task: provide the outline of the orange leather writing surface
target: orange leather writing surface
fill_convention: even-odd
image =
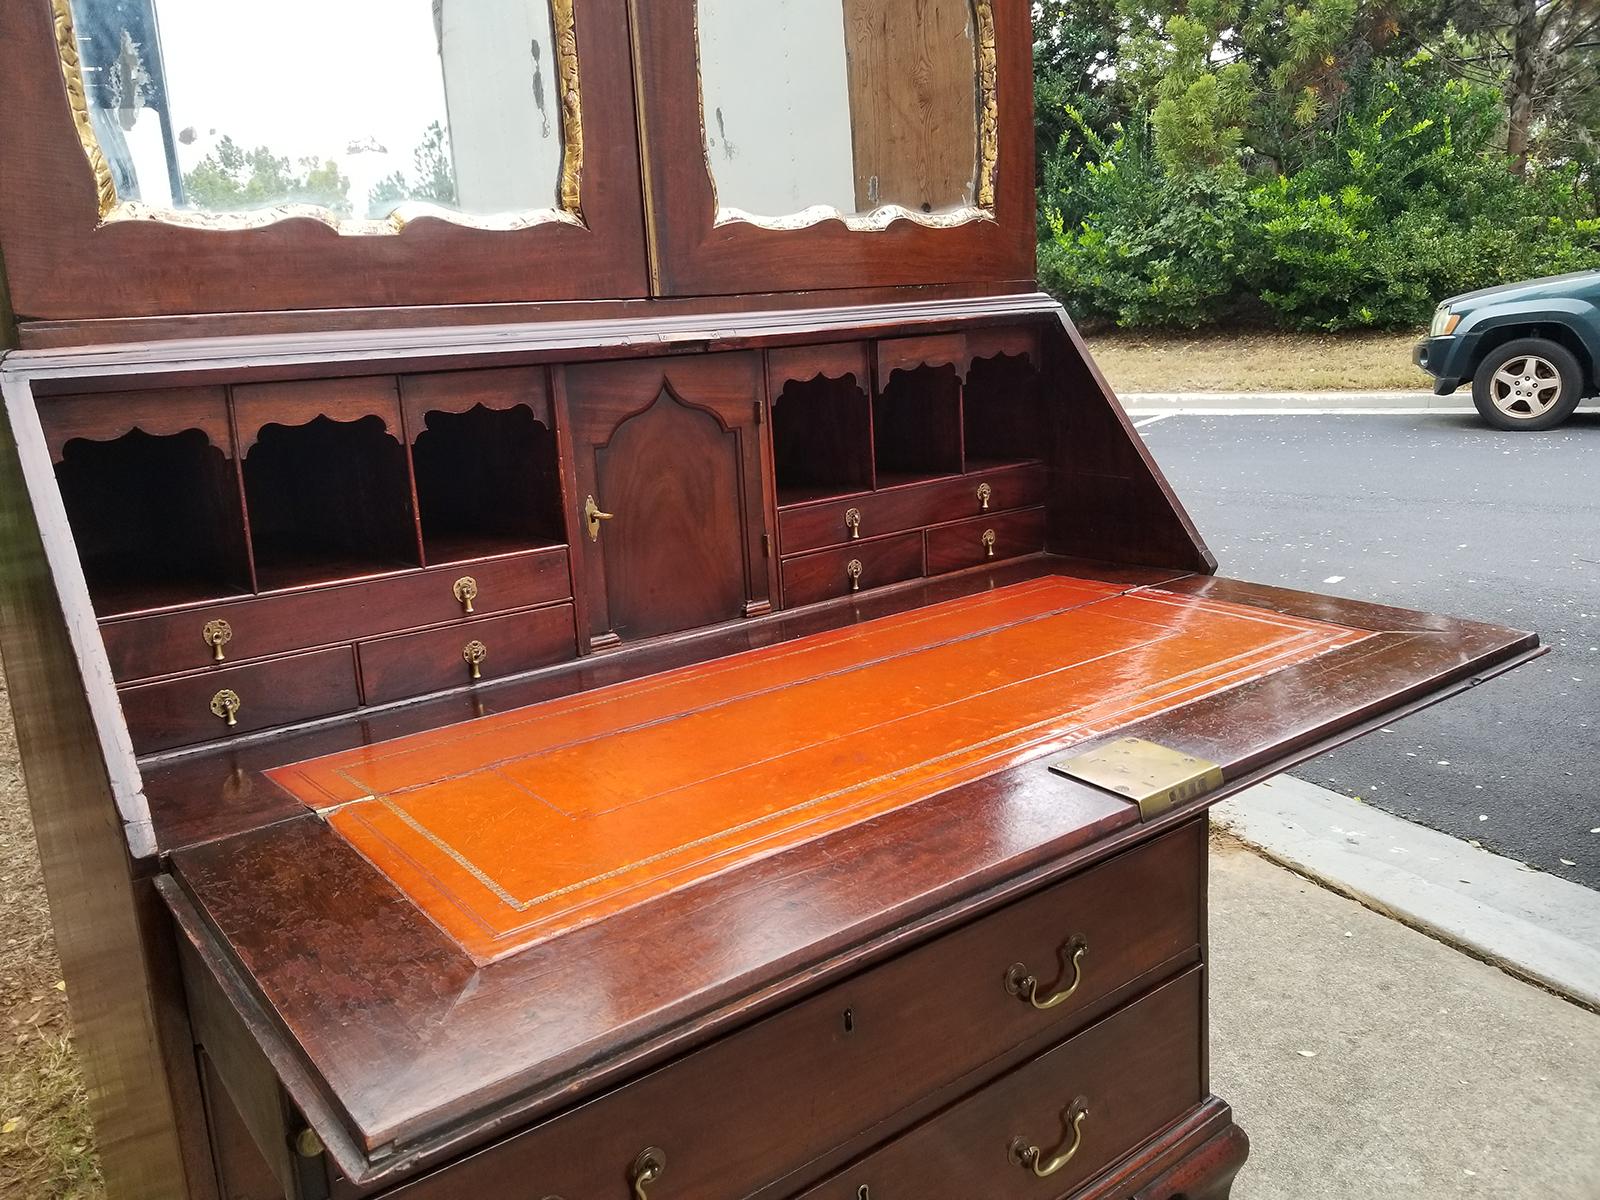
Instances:
[[[716,872],[926,798],[932,794],[1362,639],[1367,632],[1204,599],[1054,576],[273,771],[271,776],[325,819],[478,961],[485,962]]]

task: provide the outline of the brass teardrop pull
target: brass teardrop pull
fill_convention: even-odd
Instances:
[[[225,720],[227,727],[236,727],[238,714],[242,706],[241,697],[232,689],[221,689],[212,697],[210,704],[210,710],[214,716]]]
[[[647,1188],[661,1177],[666,1167],[666,1157],[664,1151],[656,1147],[648,1147],[638,1155],[630,1169],[629,1178],[634,1194],[635,1200],[648,1200]]]
[[[992,559],[996,557],[996,551],[997,535],[995,529],[986,529],[982,535],[982,543],[985,549],[985,558]]]
[[[234,633],[228,621],[219,618],[207,622],[202,629],[203,642],[212,648],[214,662],[225,662],[224,648],[231,640]]]
[[[862,514],[858,508],[850,508],[845,515],[845,522],[850,532],[850,540],[859,540],[861,536]]]
[[[986,511],[990,509],[993,492],[992,484],[985,482],[979,485],[977,489],[977,497],[979,501],[980,511]]]
[[[472,640],[465,645],[462,652],[462,658],[469,667],[470,679],[475,681],[482,678],[481,668],[487,656],[487,648],[483,642],[476,640]]]
[[[479,586],[475,578],[471,576],[465,576],[455,581],[453,588],[453,594],[456,600],[461,604],[464,614],[469,615],[474,613],[474,601],[479,597]]]
[[[850,592],[855,593],[860,591],[861,583],[864,567],[861,561],[852,559],[847,565],[846,570],[847,576],[850,582]]]

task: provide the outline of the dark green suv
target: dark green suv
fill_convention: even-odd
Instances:
[[[1414,362],[1435,378],[1435,393],[1448,396],[1470,379],[1475,406],[1487,423],[1504,430],[1547,430],[1567,419],[1583,398],[1600,392],[1600,269],[1480,290],[1448,300],[1437,308],[1429,337],[1415,347]]]

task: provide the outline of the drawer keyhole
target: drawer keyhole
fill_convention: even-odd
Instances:
[[[847,1035],[855,1033],[855,1018],[853,1009],[845,1009],[843,1016],[844,1031]]]

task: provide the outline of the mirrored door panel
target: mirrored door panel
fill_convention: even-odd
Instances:
[[[1024,0],[681,0],[635,0],[633,11],[638,46],[655,264],[661,293],[683,295],[992,281],[1025,282],[1033,276],[1031,15]]]
[[[571,4],[553,10],[550,0],[285,0],[218,4],[213,0],[69,0],[87,116],[86,150],[115,193],[109,217],[136,215],[179,221],[191,218],[217,228],[262,223],[290,212],[319,217],[350,233],[391,233],[408,218],[425,214],[509,228],[555,213],[576,218],[583,138]]]
[[[993,165],[993,129],[982,122],[994,84],[982,67],[994,50],[988,6],[962,0],[774,0],[753,6],[743,0],[700,0],[697,39],[707,152],[721,218],[782,226],[841,217],[853,228],[874,228],[896,218],[948,225],[983,218],[994,202],[985,164]]]
[[[38,319],[637,297],[648,291],[627,0],[8,0],[0,17],[0,77],[8,80],[8,125],[18,132],[0,137],[0,227],[19,231],[5,249],[18,311]]]

